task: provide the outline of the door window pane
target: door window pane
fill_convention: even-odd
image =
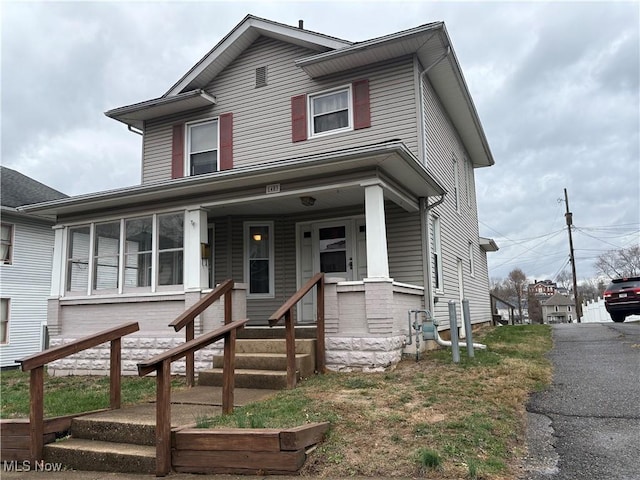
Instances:
[[[323,273],[341,273],[347,271],[346,248],[346,226],[337,226],[335,227],[323,228],[319,229],[320,268]]]

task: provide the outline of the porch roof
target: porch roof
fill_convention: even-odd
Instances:
[[[21,211],[43,215],[68,216],[108,211],[113,209],[137,207],[143,208],[168,201],[182,201],[186,204],[200,203],[201,197],[212,198],[232,192],[237,196],[252,189],[263,188],[270,184],[309,179],[326,179],[329,184],[333,177],[349,172],[359,172],[370,178],[372,172],[386,180],[389,184],[397,187],[395,195],[416,198],[445,195],[446,190],[428,171],[401,141],[396,140],[377,144],[247,166],[201,175],[144,184],[136,186],[87,194],[20,207]]]

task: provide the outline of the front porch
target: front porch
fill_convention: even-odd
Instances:
[[[404,354],[414,354],[405,345],[408,334],[407,311],[423,308],[423,287],[398,283],[388,279],[355,281],[344,281],[338,278],[326,277],[324,291],[325,345],[325,362],[327,369],[337,371],[377,371],[387,369],[398,363]],[[117,303],[65,302],[50,300],[61,332],[51,337],[51,346],[55,347],[73,341],[79,336],[67,327],[77,318],[92,319],[105,308],[110,308],[113,318],[135,318],[141,330],[122,339],[122,374],[127,375],[138,375],[137,364],[165,350],[176,347],[184,342],[184,334],[169,327],[171,321],[207,294],[209,290],[202,292],[188,292],[182,295],[153,297],[143,302],[140,297],[120,298]],[[48,364],[48,372],[52,375],[103,375],[109,371],[109,345],[105,344]],[[195,319],[195,335],[200,335],[223,325],[226,300],[221,298]],[[235,283],[231,295],[233,320],[247,318],[247,288],[245,284]],[[214,344],[195,353],[195,372],[211,369],[215,358],[222,355],[222,344]],[[186,374],[186,364],[183,359],[172,363],[172,374]],[[262,328],[247,326],[244,330],[260,332]],[[301,303],[315,294],[310,291]],[[315,323],[304,322],[300,326],[311,326]],[[91,327],[99,329],[99,322]]]

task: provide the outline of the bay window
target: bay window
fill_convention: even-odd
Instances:
[[[117,290],[119,285],[118,277],[119,271],[120,221],[114,222],[96,224],[94,238],[93,290]]]

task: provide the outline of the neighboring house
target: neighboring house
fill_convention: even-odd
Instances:
[[[575,303],[567,296],[557,293],[547,299],[541,302],[543,323],[547,324],[560,323],[573,323],[575,316]]]
[[[558,288],[556,283],[549,280],[541,280],[543,281],[534,280],[534,283],[528,285],[528,290],[529,294],[533,293],[537,298],[551,297],[557,292]]]
[[[407,311],[427,307],[447,329],[449,300],[458,301],[458,322],[462,325],[459,300],[469,298],[473,324],[491,322],[486,252],[498,249],[492,240],[479,238],[474,169],[493,165],[493,158],[444,24],[432,23],[367,41],[355,43],[249,15],[161,97],[110,110],[105,114],[142,133],[142,185],[84,195],[25,209],[57,218],[49,323],[51,332],[60,341],[126,321],[138,321],[142,329],[123,347],[140,350],[168,345],[163,339],[179,337],[166,325],[212,286],[230,277],[238,283],[233,307],[236,318],[246,314],[252,325],[264,325],[267,318],[315,272],[327,273],[325,306],[328,367],[333,368],[386,368],[400,360],[408,332]],[[298,324],[313,323],[315,296],[308,295],[296,313]],[[205,313],[197,326],[199,333],[211,329],[217,321]],[[136,371],[134,358],[124,361],[125,371]]]
[[[41,351],[45,340],[45,331],[43,327],[47,319],[47,298],[50,293],[52,259],[54,236],[52,228],[54,221],[18,211],[17,207],[29,204],[65,198],[65,195],[12,169],[0,167],[1,188],[0,192],[1,206],[0,283],[0,367],[17,367],[16,360]]]

